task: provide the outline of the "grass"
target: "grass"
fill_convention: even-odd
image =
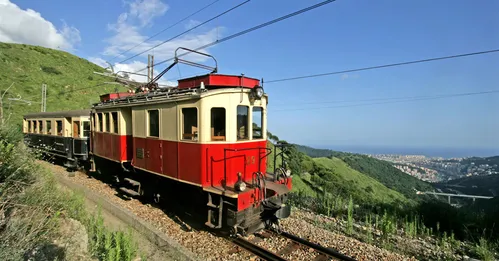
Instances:
[[[4,91],[14,82],[14,87],[9,90],[4,99],[4,113],[6,118],[10,115],[11,122],[20,122],[22,115],[31,112],[40,112],[41,103],[41,87],[43,83],[47,84],[47,111],[54,111],[89,108],[91,104],[99,100],[99,95],[104,93],[113,92],[118,85],[104,85],[91,88],[91,87],[113,79],[94,74],[93,72],[103,72],[104,69],[84,59],[63,51],[21,44],[0,43],[0,94]],[[31,105],[17,101],[9,101],[8,98],[19,98],[32,101]]]
[[[131,230],[125,232],[121,231],[112,231],[106,228],[99,208],[98,214],[89,218],[85,221],[88,231],[90,242],[90,251],[92,255],[100,260],[113,261],[127,261],[134,260],[137,253],[137,245],[133,240]]]
[[[42,252],[48,260],[64,260],[67,249],[62,245],[53,243],[57,240],[65,244],[65,238],[61,236],[59,228],[63,221],[70,219],[77,220],[86,227],[89,237],[90,252],[92,256],[100,260],[133,260],[137,254],[137,248],[130,233],[108,231],[104,226],[100,215],[94,216],[88,214],[84,206],[84,199],[81,194],[77,194],[70,190],[60,190],[52,174],[35,162],[36,155],[21,142],[19,129],[0,126],[0,260],[24,260],[30,257],[36,260],[45,259],[39,256]]]
[[[409,202],[401,193],[388,188],[376,180],[349,167],[346,163],[339,159],[334,157],[332,158],[315,158],[313,159],[315,163],[323,166],[329,169],[343,181],[344,183],[353,184],[357,194],[361,195],[367,199],[368,198],[374,202],[390,204],[397,201],[400,202]]]
[[[306,178],[299,175],[293,175],[292,178],[293,185],[292,192],[300,192],[300,191],[306,196],[316,197],[317,195],[316,191],[309,184],[309,180],[307,184],[307,180]]]

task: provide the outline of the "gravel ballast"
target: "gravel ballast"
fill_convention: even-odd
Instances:
[[[148,223],[169,237],[175,240],[186,249],[193,253],[202,260],[259,260],[251,254],[236,247],[225,238],[214,235],[207,231],[200,231],[193,229],[187,229],[181,224],[169,216],[162,210],[134,199],[129,200],[119,197],[117,191],[109,185],[80,172],[75,172],[73,177],[68,179],[85,187],[112,202],[128,210],[139,218]],[[330,231],[317,227],[306,221],[313,214],[302,210],[293,209],[292,215],[288,218],[281,221],[282,230],[326,247],[331,247],[344,254],[359,260],[417,260],[398,254],[392,253],[388,251]],[[261,239],[257,244],[273,251],[278,252],[289,244],[289,240],[278,236]],[[312,260],[318,253],[308,248],[301,247],[284,256],[292,260]],[[40,163],[48,168],[56,175],[63,175],[68,178],[68,173],[64,167],[40,161]]]

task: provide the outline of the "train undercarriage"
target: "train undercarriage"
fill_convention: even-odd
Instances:
[[[134,197],[147,202],[153,202],[160,207],[172,211],[181,215],[189,222],[191,227],[205,228],[218,231],[223,234],[236,235],[236,234],[245,235],[252,234],[265,228],[278,226],[279,219],[286,218],[290,215],[290,206],[286,204],[289,191],[286,182],[290,181],[281,178],[281,183],[274,182],[274,174],[267,174],[263,194],[266,199],[243,210],[238,210],[238,197],[232,197],[218,193],[211,192],[201,187],[181,182],[134,168],[129,165],[124,165],[94,156],[94,166],[91,171],[115,184],[120,193],[129,197]],[[249,185],[247,189],[256,189],[254,185]]]

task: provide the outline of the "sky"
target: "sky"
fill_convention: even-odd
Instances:
[[[343,146],[484,149],[499,153],[499,92],[480,95],[458,95],[462,94],[499,90],[499,52],[454,59],[290,81],[264,83],[264,89],[269,94],[268,127],[271,132],[290,142],[332,148]],[[476,1],[464,0],[376,1],[338,0],[322,7],[203,50],[217,58],[220,74],[242,74],[267,81],[285,78],[344,70],[494,49],[499,48],[499,1],[491,0]],[[242,2],[223,0],[193,0],[188,2],[177,0],[106,0],[66,1],[0,0],[0,41],[33,44],[67,51],[105,67],[106,61],[114,65],[114,70],[138,70],[147,66],[147,54],[153,54],[156,62],[170,58],[177,47],[195,48],[259,24],[319,2],[291,0],[271,1],[253,0],[214,20],[135,58],[123,61],[129,57],[165,41]],[[162,83],[174,83],[177,78],[205,72],[182,65],[163,76]],[[144,40],[213,2],[211,6],[142,44]],[[404,100],[397,98],[410,97],[452,95],[458,96],[435,99]],[[208,64],[213,61],[191,56],[194,60]],[[156,74],[170,63],[155,68]],[[138,81],[144,78],[134,76]]]

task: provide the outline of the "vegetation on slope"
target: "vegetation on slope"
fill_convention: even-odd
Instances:
[[[3,100],[4,115],[7,119],[10,113],[11,122],[19,122],[23,114],[30,112],[39,112],[41,105],[41,84],[47,84],[47,111],[54,111],[89,108],[91,104],[98,101],[100,94],[114,92],[117,85],[102,84],[113,79],[94,74],[93,72],[103,72],[104,69],[84,59],[62,51],[36,46],[21,44],[0,43],[0,95],[13,83],[15,84],[8,90]],[[29,105],[23,102],[8,100],[8,98],[19,98],[33,102]]]
[[[408,203],[407,199],[400,193],[388,188],[376,180],[353,169],[340,159],[334,157],[332,158],[317,158],[313,159],[317,167],[312,171],[315,175],[322,176],[325,181],[333,180],[334,182],[329,186],[333,187],[329,190],[333,190],[335,186],[341,187],[344,191],[342,198],[348,198],[351,194],[358,204],[362,202],[369,203],[379,203],[384,204],[399,205]]]
[[[450,193],[454,193],[457,191],[460,193],[473,195],[494,196],[499,196],[499,175],[486,175],[484,176],[475,176],[465,177],[444,182],[435,184],[434,186],[443,190]]]
[[[296,163],[288,165],[293,170],[293,191],[291,199],[293,205],[306,208],[320,214],[337,217],[348,225],[344,232],[352,236],[352,221],[366,220],[362,226],[375,227],[361,233],[361,237],[369,242],[373,240],[372,230],[380,229],[383,248],[389,243],[388,238],[392,235],[403,235],[409,238],[428,238],[442,246],[450,253],[465,251],[469,255],[485,258],[492,255],[499,236],[496,223],[499,219],[497,203],[486,204],[487,208],[478,204],[455,208],[445,203],[423,195],[416,201],[414,189],[421,190],[433,190],[430,185],[404,173],[393,167],[391,163],[371,158],[363,155],[316,149],[303,146],[295,145],[286,155],[287,161]],[[458,239],[467,241],[466,250],[460,249]],[[411,252],[410,255],[417,255],[421,253]]]
[[[371,177],[377,180],[388,188],[398,191],[408,198],[417,199],[417,196],[414,190],[425,191],[433,189],[431,185],[407,174],[394,167],[391,163],[364,155],[321,149],[316,149],[305,146],[295,145],[298,151],[302,152],[312,157],[335,157],[347,163],[351,168]]]
[[[53,175],[36,163],[34,154],[21,142],[22,134],[15,128],[8,128],[0,125],[0,260],[90,260],[90,255],[100,260],[136,260],[137,248],[130,234],[119,231],[110,231],[104,227],[101,215],[91,216],[85,210],[83,197],[68,190],[59,189]],[[80,238],[87,235],[84,230],[88,230],[88,237],[89,249],[85,249],[87,240]]]

